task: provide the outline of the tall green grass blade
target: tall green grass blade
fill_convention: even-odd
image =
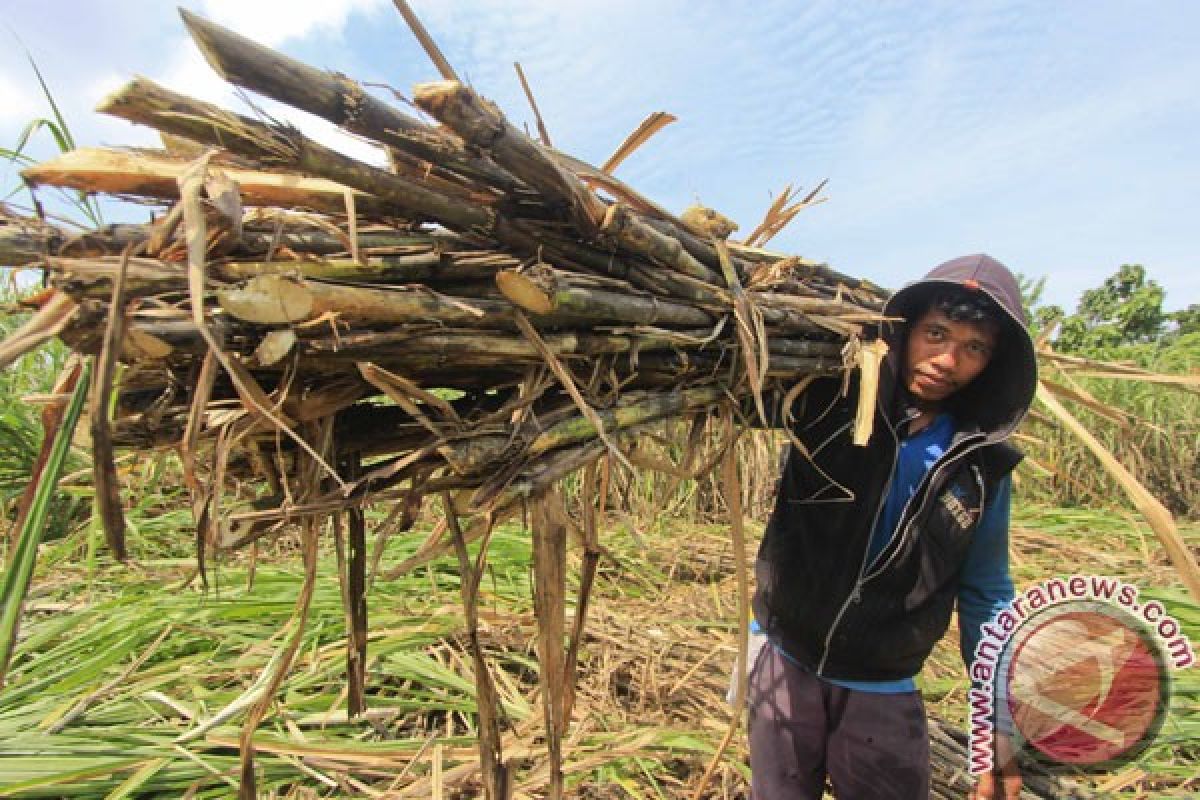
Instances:
[[[56,129],[56,138],[59,142],[59,146],[65,151],[75,148],[75,143],[65,119],[37,64],[28,50],[26,56],[57,122]]]
[[[28,514],[0,591],[0,686],[2,686],[16,641],[21,612],[36,563],[37,550],[42,538],[49,505],[60,475],[88,392],[90,363],[85,363],[58,431],[45,469],[42,474]]]
[[[23,153],[32,138],[41,130],[48,131],[60,152],[66,153],[77,148],[70,127],[33,56],[26,49],[25,54],[52,114],[52,119],[36,118],[26,125],[19,136],[16,145],[10,149],[1,149],[0,153],[12,163],[33,163],[33,159]],[[97,227],[103,225],[103,218],[98,201],[83,191],[78,191],[72,202],[92,226]],[[21,190],[24,186],[18,186],[8,193],[7,199]]]

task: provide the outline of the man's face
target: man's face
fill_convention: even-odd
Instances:
[[[912,326],[908,336],[903,378],[906,387],[921,407],[938,408],[948,397],[968,384],[984,370],[991,359],[996,343],[996,332],[992,326],[966,322],[955,322],[934,307],[921,315]]]

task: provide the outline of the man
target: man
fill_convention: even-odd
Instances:
[[[1002,264],[983,254],[950,260],[891,297],[884,314],[904,320],[883,330],[890,351],[881,374],[873,435],[865,448],[852,444],[858,386],[844,395],[841,380],[816,381],[794,402],[789,423],[793,441],[756,565],[755,628],[768,638],[754,661],[750,679],[750,745],[754,800],[821,798],[827,775],[839,800],[928,797],[930,774],[927,722],[914,677],[948,625],[957,601],[964,659],[969,665],[981,624],[1014,595],[1007,563],[1010,474],[1022,456],[1005,442],[1030,406],[1036,385],[1036,362],[1015,278]],[[972,795],[983,800],[1017,798],[1021,778],[1010,758],[1002,774],[982,776]]]

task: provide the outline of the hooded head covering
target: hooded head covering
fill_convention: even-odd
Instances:
[[[969,384],[950,398],[948,408],[960,421],[973,423],[996,439],[1004,438],[1016,427],[1032,403],[1037,383],[1036,354],[1028,329],[1019,287],[1014,276],[1002,263],[982,253],[953,259],[936,267],[922,279],[908,285],[894,293],[885,305],[885,316],[904,318],[904,324],[888,326],[884,333],[892,353],[897,354],[897,365],[901,368],[909,325],[926,310],[939,292],[954,287],[980,292],[990,298],[999,310],[1000,329],[994,354],[986,369]]]

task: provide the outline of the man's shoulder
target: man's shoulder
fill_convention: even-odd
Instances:
[[[1018,448],[1007,440],[987,445],[980,449],[979,457],[983,471],[989,483],[993,484],[1007,476],[1012,472],[1024,457],[1024,453]]]

